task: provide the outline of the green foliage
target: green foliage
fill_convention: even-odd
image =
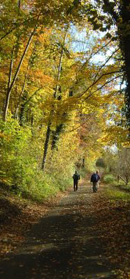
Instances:
[[[122,200],[126,202],[130,201],[130,193],[128,193],[119,189],[119,188],[116,187],[114,188],[107,189],[107,193],[110,199],[110,200],[114,201],[112,200]]]
[[[53,163],[53,167],[55,163],[55,168],[50,168],[47,173],[43,173],[39,164],[39,161],[42,160],[41,155],[41,151],[39,138],[37,137],[34,138],[34,134],[32,134],[31,128],[27,127],[21,127],[16,119],[13,119],[10,114],[6,122],[0,121],[0,130],[1,128],[0,137],[1,156],[0,159],[0,181],[10,186],[10,190],[15,189],[15,193],[19,195],[34,200],[41,201],[55,195],[60,191],[65,191],[71,182],[67,177],[71,177],[66,168],[62,166],[58,166],[55,161]]]
[[[38,171],[34,171],[32,176],[28,176],[24,181],[23,186],[20,192],[18,193],[22,196],[26,198],[29,198],[35,201],[43,202],[45,200],[56,195],[61,189],[61,185],[58,180],[60,179],[54,179],[56,178],[47,174],[43,174],[43,171],[41,170]],[[64,189],[61,190],[65,190],[65,184],[63,180],[64,185]]]
[[[115,177],[111,174],[106,174],[105,176],[104,174],[103,181],[104,182],[108,184],[113,183],[115,181]]]
[[[81,168],[78,172],[80,173],[80,177],[83,178],[87,177],[86,176],[87,170],[86,168]]]
[[[9,183],[7,184],[12,184],[21,185],[23,178],[27,172],[33,172],[30,170],[28,170],[28,165],[30,165],[30,159],[32,162],[32,159],[25,156],[26,153],[28,148],[29,143],[31,139],[31,132],[29,128],[24,128],[20,127],[17,121],[9,116],[7,122],[3,123],[3,121],[0,122],[1,135],[0,136],[1,155],[0,159],[1,167],[1,172],[6,173],[6,177],[4,177],[5,182]]]

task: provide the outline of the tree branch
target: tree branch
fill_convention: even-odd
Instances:
[[[108,58],[101,66],[98,70],[97,74],[95,76],[95,81],[96,79],[96,78],[99,74],[102,69],[106,64],[113,56],[119,49],[119,48],[115,50]]]
[[[102,77],[113,74],[119,73],[122,71],[112,71],[114,72],[105,73],[103,74],[89,86],[85,91],[78,96],[76,97],[80,98],[81,97],[91,88],[100,80],[102,79]]]
[[[112,37],[106,44],[101,47],[95,52],[93,54],[93,51],[88,59],[87,62],[95,55],[99,53],[99,52],[110,44],[112,40]]]
[[[106,85],[116,79],[120,77],[122,77],[123,73],[122,75],[119,75],[115,77],[110,80],[105,82],[104,84],[94,91],[88,95],[85,99],[85,100],[92,96],[93,94],[100,90]]]
[[[26,23],[27,25],[27,22],[29,26],[30,18],[31,17],[28,18],[22,22],[18,23],[15,23],[15,26],[13,27],[6,33],[1,37],[0,38],[0,42],[2,40],[11,33],[15,30],[21,26],[22,26]],[[40,15],[41,14],[37,15],[33,18],[33,22],[35,20],[39,20],[38,19]]]
[[[24,104],[25,107],[30,101],[42,88],[38,88],[29,98]]]

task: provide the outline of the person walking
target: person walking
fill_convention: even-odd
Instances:
[[[77,191],[78,189],[78,182],[80,178],[80,176],[77,172],[76,170],[75,173],[74,173],[72,178],[73,178],[74,191]]]
[[[91,181],[93,184],[93,191],[94,193],[97,192],[98,187],[100,178],[99,171],[97,170],[96,172],[91,175]]]

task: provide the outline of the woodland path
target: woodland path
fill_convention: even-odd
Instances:
[[[3,259],[0,264],[0,279],[8,279],[61,279],[59,278],[70,279],[74,278],[77,279],[84,278],[82,279],[109,278],[116,278],[112,272],[112,268],[105,255],[105,245],[102,238],[102,233],[98,226],[98,219],[95,215],[95,202],[97,203],[104,199],[104,190],[101,186],[97,193],[92,193],[92,190],[89,185],[79,185],[79,190],[76,192],[70,191],[70,193],[63,198],[56,207],[41,218],[40,222],[34,225],[28,235],[27,234],[26,242],[19,246],[16,251],[8,255],[8,257]]]

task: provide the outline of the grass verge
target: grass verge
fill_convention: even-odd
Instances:
[[[130,202],[130,192],[126,191],[126,187],[122,188],[122,187],[119,186],[121,185],[116,185],[112,186],[114,185],[109,185],[109,187],[107,189],[107,194],[111,201],[112,200],[121,200],[126,202]]]

